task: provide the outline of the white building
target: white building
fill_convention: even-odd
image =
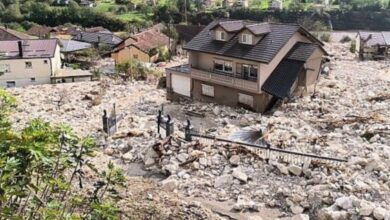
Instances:
[[[0,87],[17,87],[29,85],[51,83],[51,77],[56,75],[61,70],[60,47],[56,39],[44,39],[40,40],[24,40],[0,41]]]

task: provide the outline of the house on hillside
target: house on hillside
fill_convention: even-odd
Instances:
[[[34,26],[30,28],[27,32],[29,35],[35,36],[39,38],[52,38],[65,39],[69,39],[71,38],[71,34],[77,31],[81,31],[81,28],[77,26],[65,26],[61,25],[56,27],[40,26]]]
[[[38,84],[51,83],[51,76],[55,75],[61,68],[60,49],[56,39],[51,39],[41,40],[35,39],[37,40],[24,40],[0,41],[0,87],[15,87]]]
[[[167,97],[171,100],[177,100],[183,97],[208,102],[214,102],[225,105],[236,106],[243,106],[259,112],[263,112],[272,107],[277,100],[284,99],[294,94],[302,94],[313,91],[320,72],[323,60],[323,56],[327,54],[323,48],[323,44],[306,30],[299,25],[285,24],[259,23],[237,20],[226,20],[222,21],[214,21],[207,26],[184,47],[189,53],[188,64],[166,69],[167,81]]]
[[[205,26],[201,25],[186,25],[176,24],[178,25],[174,25],[176,31],[178,35],[178,38],[176,42],[175,49],[175,53],[179,55],[187,55],[187,53],[183,48],[187,43],[201,31],[202,31]]]
[[[244,7],[244,8],[248,7],[248,0],[223,0],[222,3],[223,7],[227,8],[228,7]]]
[[[168,52],[170,44],[170,39],[165,34],[161,33],[158,29],[154,28],[149,29],[133,35],[128,38],[124,40],[119,44],[116,47],[111,54],[111,56],[117,63],[132,59],[134,59],[143,62],[153,63],[157,61],[159,57],[159,52],[164,51]]]
[[[360,59],[385,59],[389,58],[390,52],[390,32],[381,32],[363,31],[359,31],[356,38],[356,50],[358,54]]]
[[[0,41],[7,40],[18,40],[29,39],[33,39],[33,37],[24,33],[13,30],[6,27],[4,27],[0,26]]]
[[[268,9],[271,10],[283,10],[283,1],[281,0],[270,0],[268,5]]]
[[[92,57],[90,58],[89,59],[87,50],[94,50],[93,45],[89,43],[71,40],[60,40],[62,59],[63,61],[68,62],[85,62],[88,58],[88,63]]]
[[[40,84],[64,82],[70,82],[92,80],[92,74],[88,71],[68,69],[61,69],[62,65],[60,55],[60,46],[57,39],[31,39],[29,40],[0,41],[0,87],[17,87]]]

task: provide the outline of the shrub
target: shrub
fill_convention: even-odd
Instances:
[[[330,42],[331,37],[330,33],[323,33],[320,38],[322,41],[326,42]]]
[[[356,51],[356,41],[354,40],[352,41],[351,42],[350,51],[351,53],[355,53]]]
[[[350,42],[352,39],[347,35],[343,36],[343,38],[339,41],[342,43]]]

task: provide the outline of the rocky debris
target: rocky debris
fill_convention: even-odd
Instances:
[[[233,210],[242,212],[243,211],[249,210],[250,211],[259,211],[260,207],[260,205],[255,203],[255,202],[251,200],[247,197],[242,195],[239,195],[237,199],[237,201],[235,205],[234,203]]]
[[[294,215],[291,219],[292,220],[310,220],[310,219],[309,215],[305,214],[296,214],[298,215]]]
[[[243,172],[242,172],[240,168],[237,168],[233,170],[232,176],[237,179],[245,183],[246,183],[248,178],[246,174]]]
[[[390,209],[390,131],[390,99],[386,98],[390,93],[390,73],[388,63],[379,61],[355,61],[345,45],[331,45],[331,62],[329,75],[321,75],[314,95],[292,97],[288,100],[278,103],[276,108],[267,114],[259,114],[240,108],[233,108],[212,103],[189,102],[171,103],[165,100],[165,90],[156,89],[154,85],[142,82],[134,82],[126,84],[115,82],[104,83],[98,82],[33,86],[8,90],[18,99],[18,106],[11,118],[16,126],[20,127],[32,118],[39,118],[54,123],[69,123],[79,135],[92,135],[107,156],[122,162],[125,169],[129,169],[130,163],[141,162],[149,169],[157,169],[169,177],[165,186],[183,197],[198,197],[216,201],[229,201],[237,199],[241,195],[251,199],[255,203],[278,209],[287,217],[298,215],[309,215],[314,219],[366,219],[386,218]],[[331,157],[339,157],[348,159],[348,163],[338,164],[321,164],[308,160],[289,163],[281,159],[271,159],[268,164],[264,158],[242,147],[231,144],[173,141],[155,149],[155,154],[149,150],[155,145],[157,138],[155,121],[157,112],[164,103],[164,114],[169,114],[175,119],[175,134],[183,136],[182,130],[189,117],[193,126],[207,134],[228,138],[232,133],[246,128],[260,130],[267,134],[264,140],[273,147]],[[123,118],[118,125],[118,131],[115,137],[104,134],[101,130],[101,117],[104,109],[111,111],[112,103],[116,103],[117,113],[123,114]],[[68,91],[61,105],[57,105],[59,94],[64,89]],[[189,110],[205,117],[203,118],[186,115]],[[189,210],[197,210],[188,204],[184,206]],[[91,102],[100,98],[100,102]]]
[[[378,207],[373,210],[373,216],[378,220],[382,220],[386,218],[386,219],[390,219],[390,211],[385,209],[381,207]]]

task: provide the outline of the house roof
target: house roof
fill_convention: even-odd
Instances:
[[[55,28],[51,27],[43,26],[34,26],[30,28],[27,32],[27,34],[40,37],[46,35],[51,32],[56,31]]]
[[[283,99],[287,97],[290,93],[291,88],[298,76],[304,66],[304,62],[285,59],[283,59],[267,79],[262,86],[262,90],[276,97],[276,98]]]
[[[304,66],[305,63],[314,52],[314,51],[321,46],[312,43],[308,43],[298,42],[292,48],[274,70],[264,83],[262,87],[262,90],[280,99],[286,98],[289,95],[291,88],[298,76]]]
[[[246,28],[250,31],[255,35],[259,35],[266,34],[271,32],[270,25],[267,23],[259,23],[261,24],[246,25]]]
[[[89,43],[83,42],[71,40],[60,40],[62,46],[61,48],[61,52],[73,52],[89,48],[90,48],[93,46]]]
[[[26,39],[30,39],[33,37],[31,36],[8,28],[2,27],[0,25],[0,40],[17,40]]]
[[[129,37],[135,40],[131,45],[133,45],[139,49],[145,52],[147,52],[152,49],[169,44],[169,37],[154,28],[150,28],[150,29],[144,31],[131,36]]]
[[[206,27],[202,25],[181,25],[179,24],[174,26],[179,36],[179,39],[189,42],[194,37],[201,31]]]
[[[287,59],[305,62],[313,53],[319,46],[315,44],[310,43],[298,42],[293,47],[289,52],[286,57]]]
[[[274,24],[268,23],[270,32],[263,37],[264,38],[254,45],[246,45],[238,43],[238,38],[237,33],[245,27],[244,25],[249,26],[256,24],[248,21],[233,22],[232,26],[236,26],[229,30],[236,30],[235,35],[230,40],[226,42],[214,40],[214,39],[210,31],[218,25],[223,25],[226,21],[214,21],[205,28],[186,45],[184,49],[231,57],[250,60],[259,62],[268,63],[274,58],[279,51],[297,31],[305,35],[310,39],[317,44],[322,45],[322,43],[299,25],[291,24]],[[266,26],[258,26],[259,30]],[[238,25],[241,22],[242,26]]]
[[[119,44],[122,40],[122,39],[116,36],[112,33],[108,33],[92,32],[77,32],[72,38],[72,40],[80,41],[84,42],[93,43],[103,43],[111,45],[115,45]]]
[[[23,55],[21,58],[19,55],[19,49],[18,44],[19,40],[7,41],[0,41],[0,59],[9,59],[32,58],[49,58],[54,57],[55,52],[57,44],[57,39],[32,39],[28,40],[22,40]]]
[[[212,30],[219,26],[223,28],[225,31],[230,32],[235,32],[241,30],[244,26],[244,21],[240,20],[230,20],[228,21],[224,21],[218,22],[213,24],[209,29]]]
[[[363,40],[367,41],[366,44],[368,47],[380,45],[378,46],[390,46],[390,32],[375,32],[363,31],[359,31],[360,38]]]

